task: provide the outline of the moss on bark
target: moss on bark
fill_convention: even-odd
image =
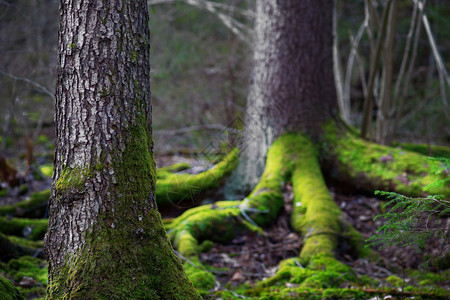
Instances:
[[[181,263],[175,255],[167,238],[161,219],[153,199],[156,176],[150,135],[144,119],[137,116],[135,125],[131,126],[123,132],[126,137],[125,148],[118,156],[110,171],[115,173],[115,188],[111,190],[111,198],[102,200],[108,202],[95,217],[94,223],[84,234],[85,241],[76,252],[67,254],[62,265],[53,269],[53,276],[49,278],[48,299],[70,298],[77,299],[199,299],[200,297],[183,271]]]
[[[50,298],[99,299],[199,299],[198,295],[187,280],[184,274],[178,259],[173,253],[170,245],[165,236],[159,213],[153,211],[140,221],[141,226],[135,227],[131,225],[117,224],[116,228],[96,226],[86,237],[86,245],[74,255],[67,257],[65,266],[58,270],[58,274],[49,285],[49,292]]]

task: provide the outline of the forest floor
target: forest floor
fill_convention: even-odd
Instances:
[[[302,238],[290,227],[290,217],[292,210],[293,191],[292,185],[288,183],[283,194],[285,202],[284,208],[278,217],[277,222],[264,230],[265,235],[252,232],[237,237],[228,244],[214,244],[210,251],[202,253],[200,257],[203,264],[211,266],[215,269],[214,273],[217,281],[216,290],[232,290],[242,285],[253,287],[259,282],[276,274],[279,264],[282,260],[298,256],[302,247]],[[449,243],[439,237],[431,237],[423,248],[412,245],[408,246],[369,246],[375,252],[376,260],[356,257],[342,246],[338,251],[337,256],[339,260],[353,269],[358,276],[365,275],[380,282],[380,289],[396,288],[401,291],[402,287],[385,280],[390,276],[394,276],[403,280],[403,285],[422,286],[428,283],[417,273],[430,271],[430,267],[427,263],[429,257],[435,257],[444,252],[450,252]],[[374,218],[384,212],[383,205],[385,201],[376,197],[362,194],[357,191],[335,187],[330,182],[330,190],[333,197],[348,221],[367,239],[377,233],[377,229],[387,221],[382,218]],[[157,157],[158,167],[182,162],[186,162],[192,165],[200,165],[195,159],[183,157]],[[450,293],[450,278],[445,278],[441,281],[434,281],[435,286],[443,289]],[[173,207],[164,209],[163,217],[175,217],[182,212]],[[440,226],[447,226],[450,221],[449,216]],[[215,200],[222,200],[219,195]]]
[[[224,245],[215,243],[211,250],[201,254],[200,258],[203,264],[213,267],[217,282],[215,291],[226,290],[231,291],[241,285],[254,286],[259,282],[276,274],[280,261],[289,258],[298,256],[302,247],[302,238],[290,227],[290,217],[293,195],[292,186],[288,183],[284,192],[285,205],[276,222],[264,230],[265,236],[254,232],[239,236],[232,240],[230,244]],[[357,275],[366,275],[380,282],[380,288],[395,288],[401,291],[402,287],[385,280],[393,275],[403,280],[403,285],[423,286],[428,283],[416,274],[425,267],[426,258],[450,250],[443,248],[445,244],[440,238],[431,238],[423,250],[412,246],[371,247],[379,257],[375,260],[354,257],[344,245],[338,251],[337,258],[355,271]],[[375,234],[377,230],[385,221],[381,218],[373,219],[383,212],[383,200],[370,196],[341,190],[336,187],[330,187],[331,193],[346,218],[366,239]],[[31,191],[36,192],[50,187],[50,178],[39,181],[35,180],[28,183],[28,191],[24,191],[18,188],[14,189],[9,189],[7,194],[0,198],[0,205],[12,204],[27,198]],[[191,172],[196,173],[203,168],[195,158],[177,157],[157,157],[157,163],[158,167],[181,162],[186,162],[196,167],[192,168]],[[163,218],[172,218],[182,213],[187,207],[182,209],[178,206],[169,206],[161,209]],[[33,284],[38,285],[43,285],[28,275],[27,280],[13,282],[16,286],[24,288],[33,288]],[[445,280],[432,283],[436,286],[450,293],[450,277]],[[211,195],[207,201],[222,200],[220,194],[215,197]],[[30,295],[30,299],[43,296],[38,293]],[[0,267],[0,274],[4,275]],[[236,294],[239,299],[241,295]]]
[[[229,245],[215,244],[209,253],[202,253],[201,258],[204,263],[219,269],[228,269],[221,273],[217,277],[222,285],[235,286],[245,283],[252,285],[264,279],[275,275],[280,261],[289,258],[298,256],[302,245],[302,238],[289,226],[292,197],[292,190],[285,194],[285,206],[276,223],[265,229],[266,236],[253,233],[235,238]],[[395,275],[411,285],[420,284],[407,276],[407,270],[418,269],[424,267],[425,259],[428,255],[437,256],[442,250],[442,241],[437,238],[431,238],[424,249],[418,249],[413,246],[402,247],[398,246],[380,247],[372,247],[379,257],[377,261],[372,261],[362,258],[357,258],[343,249],[339,249],[337,256],[340,261],[351,267],[359,275],[366,275],[382,282],[391,275]],[[376,198],[363,195],[345,195],[336,191],[333,196],[350,222],[366,239],[375,234],[377,230],[385,221],[381,218],[373,221],[374,217],[381,213],[382,201]],[[440,287],[450,292],[450,279],[446,282],[442,282]]]

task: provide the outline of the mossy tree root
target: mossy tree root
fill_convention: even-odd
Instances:
[[[187,167],[184,165],[176,166],[179,168],[163,168],[157,171],[158,177],[155,193],[156,193],[156,200],[158,205],[177,204],[181,203],[183,201],[189,201],[206,191],[220,186],[224,178],[232,172],[237,165],[238,159],[238,149],[233,149],[222,161],[218,163],[212,168],[204,172],[197,174],[177,174],[172,172]]]
[[[13,285],[10,281],[2,276],[0,276],[0,298],[6,300],[18,300],[25,299],[25,297],[19,293],[19,292]]]
[[[7,235],[11,235],[19,237],[25,237],[34,241],[38,240],[42,240],[46,232],[48,224],[48,219],[32,219],[18,218],[4,217],[0,217],[0,232]]]
[[[422,154],[422,155],[434,157],[443,157],[450,158],[450,147],[435,145],[420,144],[408,143],[394,142],[392,146],[402,148],[402,149]]]
[[[350,243],[354,252],[359,253],[362,248],[363,242],[362,236],[342,217],[340,209],[333,199],[325,183],[320,166],[317,153],[311,142],[307,139],[302,137],[302,151],[297,151],[298,155],[295,164],[296,164],[292,176],[292,182],[294,194],[293,207],[293,212],[291,218],[291,222],[294,229],[298,232],[302,233],[303,239],[303,245],[300,256],[303,263],[307,263],[312,258],[320,254],[333,257],[339,241],[343,239]]]
[[[9,237],[1,233],[0,234],[0,262],[8,262],[10,259],[17,258],[24,255],[31,255],[40,254],[43,259],[43,251],[38,251],[38,249],[43,249],[43,243],[41,242],[31,241],[23,239],[16,237]]]
[[[7,215],[12,216],[16,216],[30,218],[43,218],[47,209],[48,202],[50,195],[50,190],[44,190],[42,191],[31,194],[29,199],[16,203],[12,205],[5,205],[0,207],[0,216],[5,216]]]
[[[333,179],[372,194],[374,190],[382,190],[391,191],[411,196],[439,195],[450,196],[450,180],[443,185],[429,185],[442,180],[448,178],[448,171],[442,170],[441,163],[422,154],[403,149],[376,144],[362,139],[350,131],[341,130],[333,123],[326,126],[326,134],[322,147],[330,157],[334,158],[332,175]]]
[[[334,203],[322,177],[317,154],[311,141],[304,136],[296,134],[285,134],[275,141],[268,152],[265,170],[259,182],[250,195],[242,201],[224,201],[190,209],[166,226],[174,244],[183,256],[198,259],[197,255],[204,248],[201,242],[207,240],[222,242],[228,241],[238,233],[248,229],[263,232],[260,228],[274,222],[284,204],[283,193],[284,185],[292,179],[295,195],[294,204],[295,208],[292,217],[293,227],[304,235],[304,246],[301,252],[300,259],[303,263],[317,264],[318,260],[326,260],[338,265],[333,256],[340,238],[348,238],[357,249],[361,244],[361,236],[348,224],[342,218],[339,207]],[[339,264],[338,269],[344,267]]]

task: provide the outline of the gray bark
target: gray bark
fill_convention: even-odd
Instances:
[[[257,2],[256,35],[254,54],[254,66],[247,104],[246,128],[244,138],[243,151],[237,172],[240,176],[238,182],[251,189],[257,182],[264,169],[267,150],[276,138],[285,132],[304,132],[314,139],[319,138],[322,124],[337,113],[336,89],[334,84],[332,50],[333,43],[332,24],[333,1],[300,0],[288,0],[282,1],[262,0]]]
[[[75,1],[63,0],[60,5],[59,58],[55,119],[57,136],[54,172],[49,210],[49,226],[45,241],[49,264],[49,298],[127,298],[178,299],[184,294],[196,299],[198,295],[185,275],[168,241],[156,207],[154,195],[155,181],[155,165],[153,155],[151,132],[150,79],[148,13],[146,1],[111,0],[107,2],[96,0]]]
[[[91,226],[100,210],[111,198],[111,194],[116,180],[114,168],[108,168],[101,172],[95,172],[95,176],[86,179],[83,190],[68,188],[67,193],[58,195],[55,185],[61,178],[63,170],[90,170],[102,163],[112,166],[114,159],[120,159],[116,153],[124,151],[128,132],[126,127],[136,122],[137,111],[144,113],[150,125],[150,103],[149,62],[147,17],[132,11],[121,11],[120,1],[112,1],[107,4],[110,10],[108,16],[102,1],[62,1],[59,35],[59,65],[56,92],[55,120],[57,136],[52,198],[50,209],[50,229],[47,238],[47,251],[50,261],[56,266],[60,265],[66,251],[75,252],[84,242],[84,231]],[[139,53],[136,63],[132,61],[132,52]],[[145,205],[154,206],[152,198]],[[128,15],[130,19],[122,18],[120,14]],[[139,86],[135,88],[134,81],[138,82]],[[141,35],[141,43],[136,37]]]

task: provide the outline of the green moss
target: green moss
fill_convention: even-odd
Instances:
[[[11,216],[38,217],[40,217],[44,215],[50,195],[50,190],[44,190],[44,191],[33,193],[31,194],[29,199],[22,201],[12,205],[8,205],[0,206],[0,216],[10,215]]]
[[[434,273],[435,272],[425,272],[417,270],[410,272],[409,276],[413,278],[417,281],[420,282],[428,283],[432,283],[433,286],[442,285],[449,285],[450,283],[450,269],[447,269],[442,271]]]
[[[331,154],[337,158],[339,173],[333,175],[337,179],[353,180],[360,185],[356,186],[365,189],[371,192],[375,189],[393,191],[403,194],[415,196],[423,196],[425,187],[430,184],[446,178],[446,174],[436,174],[432,171],[438,168],[439,162],[429,160],[426,156],[405,150],[376,144],[366,141],[348,132],[342,132],[338,133],[336,128],[332,123],[326,126],[326,136],[322,148],[328,149]],[[450,195],[450,183],[444,186],[432,186],[425,191],[429,194],[435,194]]]
[[[242,201],[224,201],[198,207],[189,210],[166,225],[170,236],[174,244],[183,255],[190,257],[196,257],[203,248],[198,244],[204,240],[210,240],[218,242],[224,242],[228,241],[240,232],[247,230],[260,231],[259,226],[264,226],[273,222],[284,204],[283,194],[283,184],[292,178],[295,197],[294,202],[293,223],[295,229],[304,234],[304,245],[300,257],[301,263],[307,265],[311,262],[311,267],[302,271],[292,259],[280,264],[280,270],[274,278],[270,279],[268,284],[296,278],[294,282],[303,284],[307,287],[315,287],[321,284],[340,278],[340,282],[355,276],[348,267],[338,262],[332,257],[337,246],[338,238],[347,239],[357,248],[361,247],[361,236],[348,224],[341,220],[340,210],[333,200],[324,182],[318,161],[317,154],[311,142],[306,137],[296,134],[285,134],[275,141],[268,152],[265,170],[259,182],[250,195]],[[313,275],[318,273],[314,268],[321,261],[326,261],[328,270],[319,276]],[[330,286],[337,286],[333,281]]]
[[[335,258],[322,253],[316,256],[309,258],[309,263],[302,265],[301,263],[301,259],[292,258],[282,261],[279,266],[279,269],[276,275],[260,283],[259,286],[264,287],[279,286],[283,286],[288,282],[292,284],[296,284],[300,287],[305,288],[334,288],[339,287],[345,283],[359,284],[361,281],[355,274],[351,268],[335,259]]]
[[[172,167],[163,168],[158,171],[158,180],[156,186],[156,197],[158,205],[177,204],[186,201],[192,201],[203,192],[220,186],[224,178],[231,173],[237,165],[238,159],[238,150],[234,149],[220,162],[210,169],[204,172],[195,175],[189,174],[174,174],[171,172],[184,167],[187,165],[180,165]]]
[[[205,240],[210,240],[218,242],[225,242],[231,240],[237,233],[249,230],[261,232],[259,227],[269,224],[275,220],[284,203],[282,182],[286,182],[293,166],[290,162],[295,158],[295,148],[290,144],[294,137],[286,137],[275,142],[269,150],[266,169],[254,191],[243,201],[222,201],[190,209],[168,224],[169,235],[180,253],[190,259],[198,259],[197,255],[204,249],[204,245],[199,243]]]
[[[9,240],[13,243],[20,246],[21,247],[33,250],[43,249],[44,248],[44,244],[43,241],[36,241],[30,240],[16,236],[8,236]]]
[[[214,289],[216,281],[215,276],[206,270],[197,257],[192,257],[189,262],[186,261],[183,265],[184,270],[196,289],[198,290],[201,295],[205,295],[209,293],[210,290]]]
[[[47,272],[48,274],[47,265],[45,260],[28,256],[23,256],[17,259],[12,259],[7,263],[2,265],[2,271],[6,277],[10,278],[18,283],[25,275],[32,278],[43,284],[47,284]]]
[[[327,289],[323,290],[321,297],[327,299],[368,299],[368,293],[358,289],[344,288],[329,288],[331,289]]]
[[[190,165],[187,163],[182,162],[180,163],[176,163],[172,165],[167,166],[157,169],[157,173],[158,179],[162,179],[167,177],[174,173],[186,170],[190,168]]]
[[[51,177],[53,173],[53,164],[45,164],[40,166],[40,170],[43,175],[47,177]]]
[[[194,289],[188,288],[191,284],[186,281],[180,263],[171,250],[170,244],[166,240],[159,213],[152,210],[142,221],[142,231],[135,225],[133,230],[114,228],[97,228],[87,235],[86,246],[71,258],[67,258],[67,265],[59,270],[59,275],[50,283],[49,292],[52,298],[69,297],[84,299],[91,298],[150,299],[199,299]],[[92,289],[93,281],[97,285]]]
[[[213,298],[232,299],[242,299],[244,295],[246,299],[263,299],[267,300],[292,299],[320,300],[327,299],[356,299],[389,298],[393,298],[397,299],[397,297],[405,299],[447,299],[448,293],[441,289],[432,290],[421,288],[408,287],[406,292],[410,291],[414,294],[403,293],[395,289],[363,288],[354,287],[350,288],[307,288],[292,284],[288,286],[281,286],[261,288],[262,287],[250,287],[243,285],[234,290],[234,294],[230,291],[226,290],[216,292]]]
[[[181,263],[172,250],[152,197],[156,178],[151,139],[144,115],[138,113],[136,119],[123,130],[122,134],[125,138],[125,149],[116,153],[112,167],[116,180],[115,188],[111,192],[113,207],[106,207],[96,218],[96,222],[85,234],[85,244],[75,253],[68,254],[62,266],[54,270],[54,277],[49,279],[48,298],[107,299],[199,299],[200,297],[183,271]]]
[[[7,263],[0,263],[0,273],[4,276],[16,282],[19,282],[26,276],[36,280],[35,285],[28,287],[20,287],[18,288],[20,292],[28,297],[41,297],[45,296],[46,291],[47,279],[47,264],[45,260],[36,258],[29,256],[23,256],[17,259],[12,259]]]
[[[19,293],[19,291],[14,287],[10,281],[2,276],[0,276],[0,299],[7,300],[16,300],[25,299],[25,297]]]
[[[202,242],[200,246],[200,252],[208,252],[213,248],[214,244],[213,242],[209,240],[206,240]]]
[[[86,182],[88,178],[93,178],[93,173],[91,169],[86,167],[76,166],[73,168],[67,167],[64,167],[59,175],[58,179],[55,183],[55,190],[58,195],[63,195],[69,192],[71,193],[83,190]]]
[[[434,145],[421,144],[405,143],[393,143],[394,148],[395,147],[399,147],[406,150],[411,151],[422,154],[422,155],[436,157],[445,157],[450,158],[450,149],[449,147]]]
[[[48,221],[47,219],[32,219],[18,218],[4,217],[0,217],[0,232],[9,235],[13,235],[21,237],[26,233],[27,237],[32,240],[38,240],[43,239],[47,229]]]

